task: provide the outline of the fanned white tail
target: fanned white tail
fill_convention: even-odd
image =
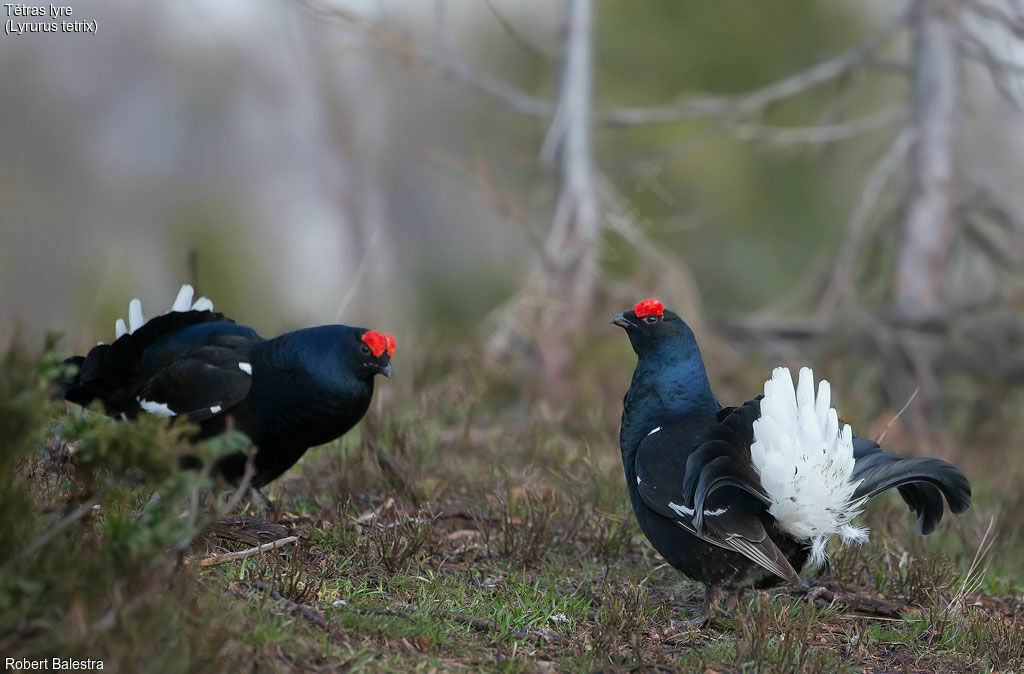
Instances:
[[[820,564],[825,560],[825,547],[831,535],[839,535],[845,543],[866,541],[869,530],[851,524],[851,520],[860,513],[864,499],[852,500],[859,481],[851,482],[854,465],[852,431],[849,425],[840,426],[836,410],[830,407],[830,384],[821,379],[816,397],[813,388],[813,371],[809,368],[801,368],[796,389],[788,368],[779,367],[765,384],[760,418],[753,423],[754,441],[751,447],[752,463],[759,474],[762,486],[772,502],[769,512],[778,522],[781,529],[798,539],[812,541],[811,563]]]
[[[204,296],[192,303],[192,298],[194,294],[194,288],[188,284],[182,284],[174,301],[168,312],[203,311],[213,311],[213,302]],[[142,312],[141,300],[134,298],[129,302],[128,321],[127,326],[123,318],[116,319],[115,328],[115,338],[119,338],[125,334],[132,334],[147,322]]]

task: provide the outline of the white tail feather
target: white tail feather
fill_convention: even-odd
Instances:
[[[146,323],[141,308],[141,301],[137,298],[135,298],[130,301],[129,305],[128,318],[129,332],[133,333],[143,325]]]
[[[198,311],[212,311],[214,306],[212,301],[205,297],[201,297],[192,304],[194,289],[190,284],[183,284],[179,290],[175,299],[167,313],[173,312]],[[115,334],[117,339],[126,334],[132,334],[146,323],[141,306],[141,300],[134,298],[129,302],[128,322],[127,327],[123,318],[116,319],[115,328]]]
[[[192,286],[188,284],[182,285],[170,310],[172,312],[183,312],[189,310],[192,302],[192,298],[194,294],[194,290]]]
[[[853,501],[852,497],[859,482],[850,482],[854,464],[851,427],[844,425],[840,431],[837,411],[830,406],[830,384],[822,379],[816,397],[813,386],[813,373],[809,367],[800,369],[798,384],[795,388],[788,368],[776,368],[765,386],[760,418],[753,423],[754,441],[751,447],[751,459],[766,492],[772,501],[769,511],[782,529],[799,540],[809,540],[812,544],[811,562],[817,564],[824,561],[826,544],[830,536],[838,535],[846,542],[867,540],[867,529],[849,524],[858,513],[864,500]]]

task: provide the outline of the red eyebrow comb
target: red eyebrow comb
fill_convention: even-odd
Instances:
[[[638,318],[642,318],[648,315],[660,315],[664,313],[664,308],[662,304],[659,300],[651,298],[640,301],[634,306],[633,310]]]
[[[384,334],[385,344],[385,349],[389,357],[389,358],[393,356],[396,349],[396,342],[394,338],[391,334]]]
[[[378,332],[371,330],[363,334],[362,341],[368,345],[374,357],[378,357],[387,349],[387,341],[385,337]]]

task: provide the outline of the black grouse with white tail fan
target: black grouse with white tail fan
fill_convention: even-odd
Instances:
[[[777,368],[765,385],[764,394],[737,407],[722,407],[713,395],[692,329],[655,299],[638,302],[632,310],[615,316],[611,322],[625,329],[639,360],[624,400],[620,444],[628,490],[639,525],[654,547],[672,566],[706,586],[704,614],[697,621],[711,620],[720,590],[769,587],[785,581],[800,585],[799,571],[808,560],[823,562],[827,540],[836,534],[845,542],[867,540],[867,530],[851,523],[868,499],[894,487],[917,515],[917,533],[930,534],[942,519],[945,499],[953,513],[961,515],[970,507],[971,487],[962,472],[947,462],[932,458],[902,458],[856,435],[831,406],[829,383],[822,380],[815,395],[812,370],[802,368],[795,388],[788,368]]]
[[[183,285],[169,312],[145,321],[139,299],[130,301],[128,323],[117,320],[115,342],[96,346],[85,356],[72,357],[68,362],[78,366],[77,373],[62,384],[61,393],[65,400],[86,405],[99,398],[109,414],[132,418],[141,412],[167,417],[184,416],[200,427],[200,439],[216,435],[230,425],[246,433],[255,445],[253,487],[258,488],[276,479],[299,460],[308,448],[331,441],[349,431],[366,413],[373,393],[375,374],[390,377],[395,342],[391,335],[344,325],[327,325],[299,330],[265,340],[252,329],[238,324],[213,310],[213,303],[204,297],[192,303],[193,287]],[[238,483],[244,472],[247,458],[239,453],[222,460],[216,468],[229,480]]]

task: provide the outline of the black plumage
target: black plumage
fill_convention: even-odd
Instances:
[[[100,399],[109,414],[132,418],[144,411],[164,416],[185,416],[199,427],[198,439],[214,436],[230,426],[246,433],[255,445],[253,487],[258,488],[274,480],[298,461],[308,448],[331,441],[349,431],[366,413],[373,393],[375,374],[390,376],[394,342],[390,335],[346,325],[329,325],[304,329],[268,339],[212,310],[212,303],[202,300],[190,309],[191,287],[184,286],[173,310],[142,323],[140,306],[133,301],[135,315],[130,332],[119,322],[120,335],[113,343],[96,345],[87,355],[68,359],[79,370],[61,385],[62,398],[83,405]],[[239,453],[222,459],[216,467],[229,481],[238,482],[244,473],[247,458]]]
[[[791,522],[780,522],[770,513],[774,499],[766,490],[750,452],[755,440],[755,421],[762,417],[761,396],[735,407],[722,407],[711,391],[701,354],[691,329],[676,315],[655,300],[646,300],[611,321],[624,328],[639,359],[624,401],[620,442],[627,486],[636,518],[645,535],[668,563],[693,579],[703,582],[707,589],[703,622],[711,617],[720,589],[766,588],[785,581],[800,585],[799,572],[812,554],[811,537],[794,535]],[[970,506],[970,487],[964,475],[952,465],[934,458],[904,459],[863,438],[852,437],[853,468],[848,483],[858,483],[849,501],[852,513],[859,503],[895,486],[918,517],[917,533],[930,534],[942,518],[945,498],[954,514],[962,514]],[[795,474],[788,477],[798,490],[805,478]],[[837,424],[840,436],[845,425]]]

